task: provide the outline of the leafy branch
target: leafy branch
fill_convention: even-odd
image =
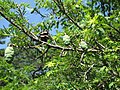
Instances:
[[[63,50],[67,51],[71,51],[69,50],[74,51],[74,49],[72,48],[68,48],[57,45],[50,44],[46,42],[42,41],[34,34],[23,27],[22,27],[18,25],[4,14],[4,13],[0,11],[0,15],[3,17],[13,25],[17,28],[23,32],[28,36],[34,40],[44,44],[50,47]],[[93,49],[88,49],[88,52],[96,52],[99,50]],[[83,50],[78,48],[77,50],[80,52],[83,52]]]
[[[61,10],[63,14],[66,15],[67,18],[76,26],[81,30],[82,30],[82,29],[74,19],[69,15],[68,14],[65,8],[64,9],[64,5],[62,1],[60,0],[61,1],[57,0],[53,0],[56,4],[60,10],[60,12]]]
[[[109,26],[114,29],[114,30],[120,34],[120,30],[117,29],[110,24],[106,24]]]

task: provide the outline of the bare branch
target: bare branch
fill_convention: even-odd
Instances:
[[[46,17],[45,15],[41,14],[40,10],[39,12],[37,8],[34,8],[34,11],[38,14],[43,18]]]

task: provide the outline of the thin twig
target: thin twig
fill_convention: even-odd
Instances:
[[[106,24],[109,26],[114,29],[114,30],[120,34],[120,30],[116,29],[116,28],[109,24]]]
[[[87,72],[88,74],[93,67],[94,65],[93,63],[85,73],[84,76],[84,80],[88,79],[87,78]]]
[[[81,55],[80,60],[80,64],[82,62],[85,54],[85,53],[84,51]]]

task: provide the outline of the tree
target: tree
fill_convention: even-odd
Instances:
[[[26,8],[31,8],[27,3],[17,4],[10,0],[0,0],[0,15],[7,20],[10,24],[8,29],[3,33],[4,29],[0,31],[2,35],[6,35],[11,36],[11,41],[14,45],[16,54],[14,59],[13,66],[10,66],[13,74],[4,72],[4,68],[0,74],[5,73],[0,79],[4,81],[7,80],[8,84],[7,84],[2,88],[6,89],[10,88],[17,89],[15,88],[24,89],[28,89],[30,90],[35,89],[40,90],[38,89],[45,90],[55,90],[59,89],[64,90],[68,89],[75,90],[105,90],[111,89],[120,90],[119,84],[120,80],[119,70],[120,72],[120,62],[119,64],[120,56],[120,33],[119,26],[120,28],[119,20],[120,14],[119,9],[120,11],[119,1],[115,0],[82,0],[36,0],[36,6],[31,10],[31,14],[37,13],[44,20],[34,25],[26,19],[25,14],[26,16]],[[51,35],[49,34],[51,39],[47,40],[47,43],[39,38],[40,33],[47,30],[49,32],[52,30],[56,30],[56,35]],[[36,68],[42,68],[42,70],[47,70],[44,68],[49,68],[49,70],[39,76],[38,78],[32,79],[30,73],[32,71]],[[80,43],[83,38],[86,43],[87,47],[86,51],[80,47]],[[64,37],[64,35],[69,35],[69,45],[66,45],[64,41],[61,37]],[[40,12],[41,8],[48,11],[45,15]],[[3,58],[2,60],[5,65],[1,64],[3,68],[7,66],[6,65]],[[81,56],[85,51],[84,57],[81,62]],[[17,84],[17,86],[13,87],[14,84]],[[4,78],[9,76],[12,78]],[[62,30],[60,31],[60,27]],[[13,77],[16,76],[17,78]]]

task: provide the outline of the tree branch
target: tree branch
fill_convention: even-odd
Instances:
[[[61,0],[59,1],[53,0],[62,12],[65,16],[66,15],[69,20],[81,30],[82,30],[82,29],[74,19],[69,15],[68,14],[64,7],[64,6]],[[62,9],[61,6],[60,5],[62,5]]]
[[[23,27],[21,27],[18,25],[13,21],[6,16],[0,11],[0,15],[3,17],[13,25],[23,32],[28,36],[34,40],[44,44],[50,47],[62,50],[67,51],[76,51],[72,48],[62,47],[62,46],[50,44],[46,42],[40,40],[36,35],[31,32],[30,32]],[[88,52],[96,52],[99,50],[93,49],[88,49]],[[83,52],[83,50],[78,48],[76,50],[80,52]]]
[[[32,32],[29,32],[22,27],[21,27],[18,25],[13,21],[11,20],[13,19],[10,19],[6,16],[0,11],[0,15],[3,17],[13,25],[20,30],[22,30],[25,34],[31,38],[38,39],[37,35],[36,37]]]
[[[87,78],[87,73],[89,73],[94,66],[94,65],[93,63],[85,73],[84,76],[84,80],[88,79]]]
[[[116,29],[116,28],[109,24],[106,24],[109,26],[114,29],[114,30],[120,34],[120,30]]]

